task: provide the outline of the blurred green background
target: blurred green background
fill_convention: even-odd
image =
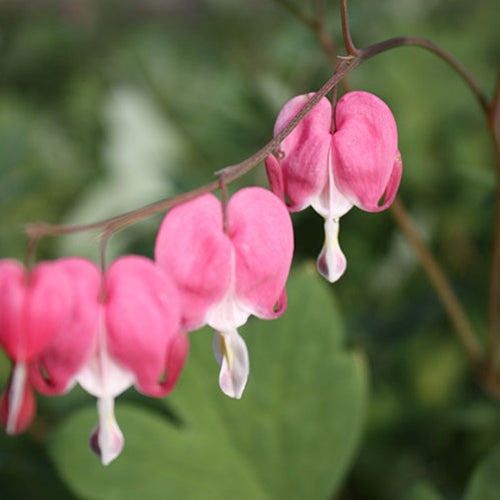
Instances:
[[[250,322],[243,332],[249,340],[253,377],[239,408],[219,399],[215,363],[210,360],[199,378],[211,377],[210,389],[196,389],[196,363],[206,364],[198,344],[211,335],[193,335],[193,352],[178,390],[164,401],[148,400],[131,390],[120,399],[129,454],[103,470],[83,443],[94,421],[93,400],[77,389],[63,398],[39,398],[39,418],[25,435],[13,438],[0,435],[0,499],[13,500],[44,497],[56,499],[268,499],[415,500],[450,499],[485,500],[500,498],[500,408],[475,383],[448,320],[417,260],[388,213],[368,214],[354,209],[342,219],[340,239],[349,267],[341,281],[330,287],[311,275],[310,264],[322,247],[322,219],[310,210],[294,216],[296,238],[291,305],[284,318],[275,323]],[[0,257],[23,258],[26,247],[21,224],[32,221],[85,223],[115,215],[209,182],[215,170],[247,158],[270,139],[276,114],[290,97],[317,89],[330,76],[330,65],[310,31],[273,0],[0,0]],[[492,147],[480,107],[462,81],[440,60],[417,48],[403,48],[377,56],[354,71],[349,78],[355,88],[374,92],[389,104],[398,123],[404,169],[400,195],[449,277],[478,331],[484,334],[495,185]],[[500,60],[500,13],[497,0],[354,0],[349,3],[353,38],[360,47],[400,34],[431,38],[459,58],[491,96]],[[151,256],[160,215],[121,232],[111,239],[110,256],[131,252]],[[82,234],[42,240],[39,258],[72,254],[98,257],[97,234]],[[329,0],[327,26],[340,48],[342,44],[337,0]],[[221,417],[192,435],[184,429],[192,414],[210,423],[214,413]],[[262,166],[231,187],[267,183]],[[276,367],[269,377],[290,377],[289,384],[273,385],[264,375],[270,364]],[[8,359],[0,359],[0,380],[4,386],[9,372]],[[300,358],[312,341],[325,350]],[[153,474],[173,480],[146,488]],[[224,440],[208,439],[223,421]],[[136,433],[157,427],[157,432],[142,442]],[[339,350],[327,367],[322,355]],[[312,13],[314,1],[295,2]],[[311,287],[318,290],[318,302],[308,300]],[[292,373],[311,375],[295,384]],[[154,440],[166,444],[159,455]],[[305,314],[311,321],[298,329]]]

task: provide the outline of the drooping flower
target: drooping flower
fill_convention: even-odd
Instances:
[[[183,365],[188,349],[187,337],[179,331],[179,304],[177,291],[164,272],[149,259],[136,256],[127,256],[114,261],[102,279],[95,265],[91,262],[76,258],[61,259],[63,267],[69,277],[73,278],[75,305],[72,312],[73,323],[67,330],[59,334],[31,366],[30,375],[38,391],[50,394],[59,393],[67,389],[76,381],[88,392],[97,398],[99,422],[91,437],[91,447],[100,457],[103,464],[108,464],[117,457],[123,448],[124,438],[114,416],[114,398],[133,385],[142,393],[157,397],[165,395],[174,387]]]
[[[345,94],[338,102],[333,113],[331,103],[325,98],[321,99],[295,129],[283,140],[278,149],[277,156],[269,155],[266,159],[266,167],[272,190],[284,200],[287,196],[290,212],[299,211],[309,206],[325,218],[325,242],[317,262],[320,273],[331,282],[336,281],[345,272],[346,260],[338,242],[339,219],[354,206],[369,212],[376,212],[386,209],[394,200],[402,175],[402,164],[397,142],[397,130],[394,118],[389,108],[381,99],[367,92],[356,91]],[[276,121],[274,131],[276,136],[313,95],[299,95],[285,104]]]
[[[225,209],[214,195],[208,194],[174,207],[166,216],[158,233],[155,250],[155,257],[159,265],[165,269],[177,285],[181,299],[181,323],[186,330],[193,330],[207,324],[216,330],[213,346],[215,356],[220,365],[219,384],[223,392],[231,397],[240,398],[247,381],[249,370],[249,361],[247,347],[237,329],[245,323],[251,314],[264,319],[272,319],[281,315],[286,307],[285,284],[291,263],[293,251],[293,231],[290,217],[283,203],[271,192],[259,187],[250,187],[241,190],[234,195]]]
[[[53,262],[42,262],[29,271],[15,260],[5,259],[0,262],[0,344],[13,362],[13,369],[6,389],[1,402],[0,417],[7,434],[22,432],[31,422],[35,413],[36,404],[28,373],[30,364],[43,352],[55,336],[67,326],[70,319],[72,302],[70,285],[59,265]]]

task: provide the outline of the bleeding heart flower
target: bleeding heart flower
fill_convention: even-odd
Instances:
[[[214,353],[220,365],[219,385],[224,393],[235,398],[240,398],[247,381],[249,370],[249,363],[247,347],[237,330],[252,314],[260,318],[271,319],[280,316],[286,307],[285,284],[291,263],[293,251],[293,231],[290,217],[283,203],[269,191],[258,187],[251,187],[240,190],[232,197],[225,209],[214,195],[208,194],[174,207],[166,216],[158,233],[154,255],[159,265],[167,271],[177,285],[181,299],[181,321],[184,328],[192,330],[207,324],[218,331],[214,337]]]
[[[339,219],[355,205],[365,211],[376,212],[386,209],[394,200],[402,174],[402,164],[397,145],[397,130],[395,120],[388,106],[376,96],[366,92],[357,91],[345,94],[336,105],[334,117],[336,127],[332,127],[333,112],[330,102],[324,97],[280,145],[276,157],[270,154],[266,159],[266,167],[272,190],[283,199],[288,198],[290,211],[299,211],[311,205],[325,220],[325,243],[317,262],[320,273],[332,283],[341,277],[346,267],[346,260],[338,242]],[[283,107],[276,121],[274,131],[276,136],[310,98],[311,94],[294,97]]]
[[[72,306],[71,289],[65,274],[56,262],[44,262],[39,264],[30,271],[25,270],[21,264],[14,260],[7,259],[0,261],[0,343],[14,364],[6,391],[2,397],[1,410],[1,419],[7,433],[14,434],[22,431],[28,426],[35,414],[35,401],[28,375],[28,367],[46,348],[55,336],[68,325]]]
[[[114,398],[133,385],[140,391],[148,395],[157,397],[165,395],[173,389],[184,363],[188,349],[187,337],[179,331],[179,304],[177,290],[162,270],[151,260],[136,256],[126,256],[115,261],[102,278],[95,264],[80,258],[59,259],[59,267],[65,271],[73,286],[74,306],[72,310],[72,321],[68,328],[57,335],[30,368],[30,376],[37,389],[44,393],[53,394],[65,391],[76,381],[88,392],[97,398],[99,422],[91,437],[90,446],[100,457],[103,464],[107,465],[118,456],[123,447],[124,439],[114,415]]]
[[[77,380],[86,391],[98,398],[97,402],[99,422],[91,438],[91,447],[100,456],[102,463],[106,465],[116,458],[122,449],[124,439],[114,417],[114,398],[134,384],[140,392],[156,397],[163,396],[173,389],[184,363],[188,350],[187,338],[179,329],[179,309],[177,291],[166,275],[149,259],[136,256],[126,256],[115,261],[105,274],[94,348],[89,359],[77,376]]]

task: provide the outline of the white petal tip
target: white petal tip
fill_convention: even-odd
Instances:
[[[108,436],[103,441],[102,433],[98,425],[93,431],[90,437],[89,444],[92,451],[100,458],[101,462],[104,466],[107,466],[119,456],[124,446],[124,439],[120,430],[112,436]],[[102,447],[100,442],[105,441],[107,442]]]
[[[339,279],[345,272],[347,265],[346,259],[339,245],[338,240],[339,222],[336,220],[326,219],[324,224],[325,232],[325,242],[321,252],[317,260],[317,267],[320,274],[331,283],[333,283]]]
[[[235,399],[240,399],[246,386],[249,373],[249,360],[248,351],[245,342],[235,329],[233,332],[221,334],[217,333],[215,334],[213,347],[216,358],[220,365],[219,381],[219,385],[223,393],[228,396]]]
[[[347,266],[346,260],[343,254],[332,256],[325,255],[329,252],[322,250],[317,260],[317,267],[318,271],[325,279],[331,283],[338,281],[344,273]]]
[[[243,393],[246,385],[246,380],[240,380],[232,378],[228,370],[221,369],[219,380],[219,386],[223,393],[229,397],[236,399],[241,399]]]
[[[91,434],[89,444],[91,449],[100,459],[103,465],[108,465],[119,456],[124,446],[124,437],[114,417],[114,400],[111,398],[100,398],[98,402],[99,423]]]

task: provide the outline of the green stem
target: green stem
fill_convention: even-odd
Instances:
[[[351,37],[349,23],[347,7],[347,0],[341,0],[341,16],[342,32],[344,40],[344,44],[347,52],[350,56],[357,57],[361,55],[361,51],[356,48],[353,42]]]

